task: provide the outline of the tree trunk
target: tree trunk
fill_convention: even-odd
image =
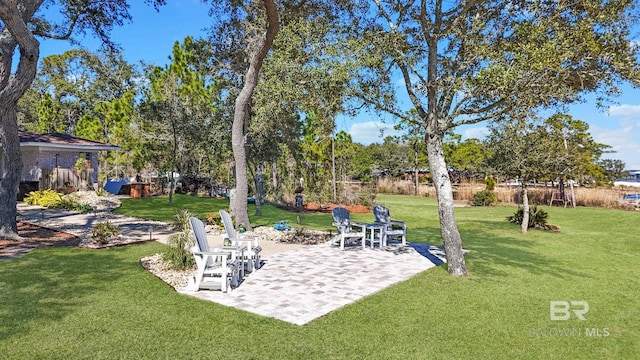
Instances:
[[[177,147],[177,132],[176,128],[175,123],[171,122],[173,123],[173,152],[171,162],[170,178],[169,189],[168,200],[170,206],[173,206],[173,196],[175,189],[175,178],[174,174],[176,161]]]
[[[418,153],[417,148],[418,147],[414,148],[414,172],[415,180],[414,178],[415,184],[415,194],[413,195],[418,196],[419,194],[419,179],[418,160]]]
[[[274,158],[273,162],[272,163],[272,186],[273,190],[272,193],[275,193],[276,189],[278,189],[279,185],[278,178],[278,167],[277,158]]]
[[[523,204],[523,217],[521,227],[521,233],[526,234],[528,230],[529,219],[530,215],[530,208],[528,198],[528,191],[525,183],[523,180],[522,184]]]
[[[464,276],[468,275],[467,269],[462,250],[462,242],[455,218],[454,213],[453,194],[452,187],[444,156],[442,144],[442,137],[435,132],[427,133],[426,140],[430,170],[437,196],[441,236],[444,244],[449,274],[455,276]]]
[[[5,174],[4,178],[0,181],[0,238],[6,238],[19,240],[20,238],[17,233],[16,213],[17,199],[17,194],[23,166],[21,155],[16,114],[16,103],[4,105],[0,108],[0,143],[4,151]]]
[[[232,208],[236,221],[236,227],[241,224],[250,232],[252,229],[249,223],[247,204],[248,188],[247,167],[244,130],[245,122],[248,117],[248,104],[251,99],[251,93],[247,93],[246,89],[248,85],[248,81],[236,100],[236,106],[234,114],[234,119],[232,127],[232,147],[235,163],[235,201],[232,202]]]
[[[438,75],[438,36],[434,36],[427,39],[428,47],[428,59],[427,76],[429,83],[427,90],[427,112],[420,106],[416,106],[418,112],[424,118],[426,126],[425,140],[430,168],[430,172],[434,183],[438,205],[441,236],[444,244],[449,274],[453,276],[468,276],[467,268],[462,250],[462,240],[455,221],[452,185],[445,160],[442,141],[446,130],[439,125],[439,113],[437,83]],[[442,3],[440,2],[435,15],[437,28],[441,27],[441,19],[442,13],[440,7]],[[413,96],[413,103],[419,105],[419,101]],[[402,72],[407,79],[408,75],[406,69]]]
[[[255,196],[256,216],[262,216],[262,209],[261,204],[262,206],[263,192],[263,179],[262,164],[257,164],[257,173],[255,177]]]
[[[38,0],[21,4],[20,10],[15,2],[0,2],[0,15],[3,25],[0,35],[0,145],[3,149],[4,154],[6,175],[0,182],[0,233],[2,237],[18,239],[16,219],[17,194],[23,166],[20,148],[16,114],[17,102],[30,86],[36,74],[39,51],[39,43],[33,36],[26,25],[43,1]],[[13,62],[16,46],[20,50],[19,62],[12,76]]]
[[[335,156],[335,143],[333,134],[332,132],[331,139],[331,150],[332,172],[332,182],[333,198],[333,202],[337,204],[337,186],[336,177]]]
[[[574,185],[573,184],[573,180],[569,180],[571,196],[571,203],[573,208],[576,208],[576,202]]]
[[[233,209],[236,219],[236,226],[243,224],[248,231],[252,230],[248,215],[247,203],[248,191],[247,164],[245,144],[245,129],[249,121],[249,108],[253,93],[258,83],[260,70],[267,55],[279,30],[279,21],[276,4],[273,0],[264,0],[264,4],[267,16],[268,26],[265,36],[257,50],[251,57],[249,67],[245,76],[245,83],[235,102],[234,118],[232,128],[232,148],[234,155],[236,170],[235,178],[236,188],[236,201]]]

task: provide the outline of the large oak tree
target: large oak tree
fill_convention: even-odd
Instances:
[[[453,1],[433,0],[415,1],[375,0],[362,19],[357,19],[351,29],[360,35],[351,39],[346,59],[357,58],[364,67],[359,71],[357,96],[365,103],[419,126],[424,130],[431,174],[437,194],[441,233],[447,258],[449,274],[456,276],[468,274],[461,247],[462,240],[455,221],[452,188],[443,150],[443,136],[457,126],[493,119],[516,110],[521,111],[561,105],[580,100],[587,93],[596,92],[604,98],[616,93],[618,82],[629,80],[638,84],[637,49],[630,36],[630,30],[636,21],[635,2],[628,0],[539,1],[517,0],[457,0]],[[396,89],[398,82],[418,117],[413,116],[401,106]]]
[[[251,125],[252,109],[254,93],[260,80],[261,69],[269,54],[280,29],[288,24],[322,18],[328,21],[338,19],[340,11],[351,8],[353,4],[349,1],[299,0],[262,0],[245,0],[237,1],[227,0],[222,2],[213,2],[212,14],[218,15],[216,24],[212,27],[210,39],[218,65],[217,71],[230,79],[230,83],[235,84],[237,88],[230,91],[236,95],[232,132],[232,146],[235,163],[235,201],[232,209],[236,218],[236,224],[243,224],[247,229],[251,229],[248,216],[246,199],[248,195],[247,146],[247,132]]]

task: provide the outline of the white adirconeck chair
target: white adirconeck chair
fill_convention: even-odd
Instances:
[[[349,211],[345,208],[337,207],[333,209],[332,214],[334,220],[333,225],[336,226],[338,233],[334,239],[336,243],[339,243],[341,250],[344,250],[346,242],[361,241],[363,249],[365,247],[366,225],[367,224],[355,223],[351,221]]]
[[[375,224],[382,226],[382,245],[387,247],[389,239],[395,239],[399,238],[403,246],[407,245],[406,244],[406,222],[397,220],[392,220],[390,217],[389,209],[385,207],[380,205],[376,205],[373,209],[375,220]]]
[[[203,289],[220,288],[221,292],[226,292],[230,289],[239,285],[240,278],[239,278],[241,262],[232,257],[232,253],[228,251],[210,251],[203,222],[194,217],[190,217],[189,221],[191,229],[196,241],[191,250],[197,266],[197,271],[195,276],[190,281],[189,287],[196,291]]]
[[[259,236],[255,235],[243,234],[239,236],[236,235],[233,225],[231,215],[223,209],[219,211],[225,230],[226,234],[225,238],[229,240],[233,246],[246,246],[247,248],[245,253],[246,259],[246,270],[250,272],[261,267],[260,253],[262,250],[258,243]]]

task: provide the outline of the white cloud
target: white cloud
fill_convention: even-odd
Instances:
[[[615,153],[607,154],[602,155],[604,158],[619,159],[625,162],[627,169],[640,169],[640,105],[635,105],[624,104],[612,106],[607,110],[610,124],[612,121],[616,125],[614,128],[597,126],[591,126],[590,130],[595,141],[612,146]]]
[[[462,136],[462,140],[465,140],[471,138],[482,139],[488,135],[489,131],[487,127],[485,126],[478,126],[476,127],[470,127],[463,130],[461,136]]]
[[[385,137],[401,135],[401,132],[394,129],[394,125],[382,122],[383,121],[367,121],[369,122],[354,123],[350,126],[348,132],[352,137],[353,142],[355,142],[366,145],[376,142],[378,143],[382,143]]]
[[[632,105],[624,104],[622,105],[616,105],[609,107],[607,112],[609,116],[618,117],[628,118],[633,117],[640,117],[640,105]]]
[[[610,154],[604,154],[602,158],[617,159],[624,161],[627,169],[640,169],[640,142],[638,142],[638,133],[640,133],[638,127],[627,126],[616,129],[605,129],[594,125],[591,129],[591,134],[595,141],[605,144],[610,145],[615,152]]]

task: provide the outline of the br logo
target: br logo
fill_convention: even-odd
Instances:
[[[554,321],[558,321],[569,320],[572,312],[579,320],[585,321],[586,319],[584,315],[589,311],[589,304],[585,301],[550,301],[550,320]]]

